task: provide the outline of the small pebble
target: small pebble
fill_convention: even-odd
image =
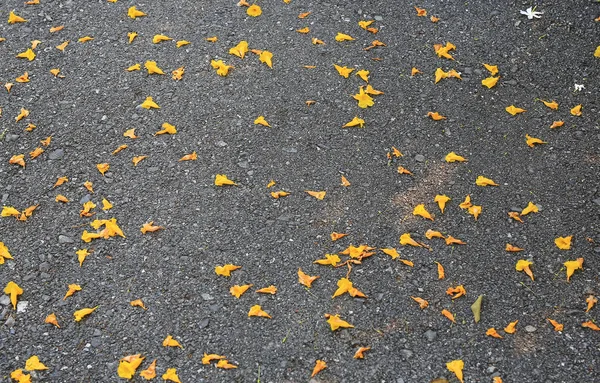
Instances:
[[[49,154],[48,157],[51,160],[55,160],[62,159],[64,156],[64,150],[62,149],[56,149]]]
[[[28,282],[36,278],[37,277],[37,273],[35,272],[33,272],[25,276],[23,280],[26,282]]]
[[[19,313],[24,313],[26,310],[28,306],[29,302],[27,301],[18,301],[16,310],[18,314]]]
[[[6,320],[5,325],[10,328],[12,328],[14,326],[15,322],[14,318],[12,316],[10,317]]]
[[[435,340],[437,336],[437,332],[436,332],[432,330],[427,330],[424,334],[426,338],[430,341],[431,341]]]
[[[58,239],[59,243],[63,244],[68,243],[74,243],[74,240],[71,238],[65,235],[59,235]]]
[[[198,328],[201,329],[206,328],[209,324],[209,319],[207,318],[203,319],[198,323]]]

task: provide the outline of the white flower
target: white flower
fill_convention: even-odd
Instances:
[[[526,15],[530,20],[536,18],[541,18],[542,12],[535,11],[535,7],[529,7],[528,9],[524,11],[522,10],[521,9],[520,14]]]
[[[586,88],[585,87],[583,84],[575,84],[574,86],[574,90],[577,91],[581,91]]]

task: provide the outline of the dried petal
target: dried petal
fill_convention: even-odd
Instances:
[[[498,333],[494,327],[490,328],[486,331],[486,335],[492,337],[500,339],[504,338],[499,334]]]
[[[527,110],[520,108],[513,106],[515,105],[511,105],[505,108],[505,110],[509,113],[514,116],[517,114],[519,114],[524,112]]]
[[[267,312],[263,311],[260,305],[255,305],[251,307],[248,313],[248,317],[255,316],[268,318],[270,319],[271,317]]]
[[[309,288],[310,288],[312,284],[315,280],[319,278],[319,276],[310,276],[306,274],[299,268],[298,271],[299,283]]]
[[[445,195],[436,195],[433,201],[437,203],[442,214],[444,213],[445,207],[447,202],[451,200],[451,198]]]
[[[215,274],[223,276],[228,277],[231,275],[231,271],[233,271],[241,268],[243,266],[238,266],[231,264],[226,264],[222,266],[216,266],[215,270]]]
[[[411,296],[412,299],[418,303],[421,309],[423,309],[427,308],[429,304],[426,300],[419,297],[415,297]]]
[[[328,367],[327,366],[326,362],[322,360],[317,360],[313,369],[311,376],[311,378],[313,377],[321,371]]]
[[[354,328],[354,326],[347,322],[341,319],[340,318],[339,314],[335,315],[327,314],[325,314],[325,317],[329,319],[327,321],[332,331],[335,331],[340,328]]]
[[[564,250],[568,250],[571,248],[572,238],[574,236],[568,236],[564,237],[559,237],[554,240],[555,244],[559,249]]]
[[[456,360],[446,363],[446,366],[449,371],[454,373],[459,381],[462,383],[464,383],[463,377],[463,373],[464,363],[462,360]]]
[[[547,318],[548,321],[553,325],[554,329],[554,330],[558,332],[563,331],[564,325],[559,323],[556,321],[550,318]]]

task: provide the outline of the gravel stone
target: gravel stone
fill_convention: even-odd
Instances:
[[[12,328],[15,324],[15,319],[11,316],[9,316],[7,320],[5,322],[5,326],[9,327],[7,328]]]
[[[427,330],[424,334],[428,341],[430,341],[430,342],[436,339],[437,337],[437,332],[436,332],[432,330]]]
[[[62,244],[70,243],[74,243],[74,241],[71,237],[64,235],[59,235],[58,240],[59,243]]]
[[[58,160],[63,158],[64,156],[64,150],[62,149],[57,149],[49,153],[48,158],[50,160]]]
[[[79,203],[82,204],[83,204],[87,202],[91,201],[92,196],[89,194],[84,195],[80,200]]]
[[[146,357],[138,372],[158,358],[158,378],[173,366],[183,382],[258,382],[281,383],[306,382],[318,358],[330,365],[311,382],[417,383],[443,376],[457,382],[443,363],[453,359],[464,359],[466,382],[490,382],[499,371],[506,382],[597,382],[595,334],[579,324],[598,315],[595,308],[584,314],[586,291],[598,296],[600,176],[598,116],[599,60],[592,55],[596,46],[593,1],[535,1],[543,16],[532,21],[518,12],[535,3],[490,1],[402,3],[391,1],[332,2],[260,1],[264,14],[252,19],[236,1],[97,1],[43,0],[37,6],[24,6],[24,0],[4,0],[0,17],[13,10],[30,21],[23,24],[0,23],[3,84],[28,70],[32,81],[0,92],[3,130],[16,137],[0,140],[0,203],[20,209],[41,204],[26,222],[0,217],[0,237],[15,259],[0,265],[0,290],[12,279],[25,290],[18,300],[30,302],[25,313],[16,313],[6,296],[0,310],[0,382],[35,352],[51,369],[35,372],[32,382],[115,382],[120,358],[140,352]],[[337,282],[349,269],[317,266],[312,262],[350,246],[397,247],[402,258],[416,261],[413,269],[380,253],[351,266],[350,280],[370,298],[331,297]],[[484,323],[473,323],[470,302],[459,299],[453,305],[461,325],[453,326],[438,312],[451,304],[444,290],[454,283],[466,285],[471,298],[486,295]],[[116,218],[125,235],[84,243],[79,238],[92,220]],[[372,87],[384,91],[369,109],[360,109],[352,96],[364,82],[355,75],[358,69],[369,70]],[[253,48],[273,51],[273,70],[251,53],[243,61],[227,52],[243,39]],[[503,252],[507,242],[528,250],[519,257],[534,260],[535,282],[514,269],[516,258]],[[484,335],[485,328],[520,320],[517,334],[499,342]],[[224,354],[239,368],[225,371],[200,364],[203,352]],[[93,217],[79,217],[80,201],[100,203],[105,197],[116,206],[107,213],[98,207]],[[166,76],[124,71],[130,65],[156,59]],[[509,206],[519,212],[530,202],[545,206],[543,213],[523,216],[524,225],[507,216]],[[467,246],[446,246],[443,240],[422,238],[429,227],[465,241]],[[338,314],[357,328],[331,332],[323,314]],[[587,261],[566,284],[562,262],[581,256]],[[487,90],[480,81],[490,75],[481,63],[499,65],[499,85]],[[477,221],[457,206],[468,195],[484,209]],[[552,241],[558,236],[575,235],[574,254],[558,252]],[[14,58],[34,38],[42,41],[32,62]],[[432,44],[455,43],[454,61],[435,56]],[[435,225],[410,213],[420,202],[436,213]],[[406,232],[432,248],[399,247],[398,237]],[[298,285],[297,271],[300,267],[309,275],[320,275],[310,290]],[[435,68],[460,71],[464,79],[447,78],[434,85]],[[218,58],[233,66],[227,78],[218,76],[209,63]],[[157,33],[192,42],[178,50],[173,42],[150,43]],[[243,267],[226,278],[214,275],[215,266],[232,263]],[[228,291],[233,284],[253,284],[253,288],[237,300]],[[274,319],[247,317],[248,309],[259,303]],[[501,186],[487,189],[474,185],[478,174],[494,179]],[[28,154],[51,134],[52,142],[36,161]],[[432,199],[438,193],[453,198],[442,215]],[[100,306],[80,323],[72,320],[75,309]],[[550,314],[566,324],[562,335],[554,332],[545,320]],[[349,363],[358,346],[373,346],[364,361]],[[442,158],[453,150],[471,161],[449,165]],[[226,174],[239,186],[215,187],[215,174]],[[177,126],[178,134],[153,136],[165,121]],[[160,346],[168,333],[180,340],[185,350]],[[361,29],[356,22],[376,18],[377,36]],[[340,128],[356,115],[367,120],[366,128]],[[166,229],[143,235],[139,227],[150,220]],[[68,283],[80,283],[84,290],[62,301]],[[437,24],[417,15],[413,4],[442,19]],[[137,107],[149,95],[161,106],[160,111]],[[93,251],[80,268],[74,251],[85,248]],[[148,15],[135,21],[126,16],[132,4]],[[339,76],[333,64],[355,68],[348,80]],[[273,284],[280,290],[276,295],[255,294],[256,289]],[[43,323],[44,316],[55,312],[63,329]],[[525,132],[549,143],[527,148]],[[421,311],[410,296],[426,297],[431,308]],[[561,110],[552,111],[535,99],[558,100]],[[26,168],[7,163],[15,154],[25,154]],[[528,112],[511,117],[504,108],[512,103]],[[437,281],[436,260],[444,266],[449,280]],[[394,145],[407,156],[388,160],[386,153]],[[349,33],[356,41],[336,43],[336,32]],[[184,65],[183,80],[173,81],[169,72]],[[32,113],[25,121],[13,122],[22,106]],[[305,190],[328,191],[323,201],[307,195]],[[433,110],[449,117],[436,122],[424,116]],[[52,190],[56,178],[67,175],[71,181]],[[291,191],[288,197],[273,200],[270,191]],[[549,131],[549,124],[564,117],[565,127]],[[59,192],[74,202],[62,205],[53,200]],[[582,116],[572,117],[568,109],[582,103]],[[274,128],[252,124],[262,114]],[[149,156],[135,168],[130,159],[141,154]],[[144,300],[148,310],[128,305],[137,298]],[[65,24],[66,30],[49,35],[48,27]],[[55,78],[47,72],[60,67],[66,78]],[[63,54],[54,47],[66,40],[72,40]],[[198,161],[177,161],[196,150]],[[376,38],[388,45],[364,50]],[[96,39],[82,45],[75,40],[87,34]],[[95,165],[111,163],[104,178]],[[409,168],[415,175],[398,175],[397,166]],[[130,45],[126,36],[131,30],[140,34]],[[133,127],[140,139],[122,137]],[[333,242],[332,231],[350,235]],[[39,127],[30,133],[23,130],[30,121]],[[89,180],[96,191],[90,194],[82,185]],[[326,45],[313,46],[311,37],[323,39]],[[115,155],[111,153],[123,143],[130,147]],[[353,185],[340,186],[342,173]],[[410,77],[412,65],[424,72]],[[309,36],[295,32],[308,25]],[[541,328],[527,333],[526,324]],[[204,37],[219,36],[214,45]],[[301,21],[298,13],[313,12]],[[574,92],[574,83],[587,86]],[[62,244],[59,234],[72,240]]]
[[[30,273],[23,278],[24,281],[27,282],[31,281],[37,278],[38,274],[35,272],[31,272],[33,273]]]
[[[23,313],[26,311],[29,304],[29,302],[27,301],[22,301],[22,300],[17,302],[17,307],[16,309],[17,313]]]
[[[198,324],[198,328],[201,329],[208,327],[209,323],[209,319],[207,318],[203,318]]]
[[[11,298],[7,295],[3,295],[1,296],[0,297],[0,305],[4,305],[6,306],[11,304],[10,299]]]

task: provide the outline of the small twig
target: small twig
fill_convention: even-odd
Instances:
[[[308,287],[305,287],[306,292],[308,292],[314,299],[318,299],[318,297],[313,293],[312,293]]]
[[[519,283],[535,296],[537,297],[537,293],[536,295],[535,292],[530,288],[522,282]]]

